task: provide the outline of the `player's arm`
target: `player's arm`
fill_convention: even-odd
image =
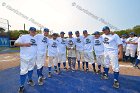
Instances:
[[[30,47],[31,45],[31,43],[23,43],[23,39],[24,38],[20,37],[15,41],[14,46],[23,47]]]
[[[123,56],[123,45],[121,43],[119,46],[118,44],[119,54],[119,60],[122,60]]]
[[[137,39],[133,42],[130,43],[136,45],[138,44],[138,39],[136,38]]]
[[[31,45],[31,43],[15,43],[14,46],[23,47],[30,47]]]
[[[116,36],[116,41],[118,45],[119,53],[118,51],[119,55],[118,53],[118,59],[121,60],[123,59],[123,47],[122,42],[119,36],[117,34]]]

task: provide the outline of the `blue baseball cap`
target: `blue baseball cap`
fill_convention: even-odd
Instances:
[[[103,27],[102,31],[109,30],[110,32],[110,28],[108,26],[104,26],[106,27]]]
[[[72,35],[74,34],[70,31],[69,33],[68,31],[68,35]]]
[[[29,31],[36,31],[36,28],[35,27],[31,27],[30,26]]]
[[[76,31],[75,34],[79,34],[79,31]]]
[[[52,36],[57,36],[58,34],[57,33],[53,33]]]
[[[83,30],[83,33],[87,33],[87,30]]]
[[[100,32],[98,31],[96,31],[92,34],[95,35],[100,35]]]
[[[129,35],[135,35],[135,33],[134,32],[130,32]]]
[[[59,33],[61,34],[66,34],[63,32],[63,31]]]
[[[124,34],[123,33],[122,37],[126,37],[128,35]]]
[[[49,32],[49,29],[48,28],[44,28],[44,32]]]

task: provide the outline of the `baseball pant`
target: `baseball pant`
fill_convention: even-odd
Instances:
[[[96,55],[96,61],[98,65],[103,65],[104,61],[104,55]]]
[[[36,57],[33,58],[29,60],[23,59],[25,58],[20,58],[20,75],[23,75],[28,73],[28,71],[32,71],[33,70],[35,65]]]
[[[42,55],[37,55],[37,62],[36,60],[37,69],[41,69],[44,65],[46,60],[46,54]]]
[[[87,62],[93,64],[94,62],[94,57],[93,52],[84,52],[84,62]]]
[[[135,57],[136,49],[137,48],[134,48],[130,49],[126,49],[126,51],[125,56],[129,56],[130,54],[131,57]]]
[[[109,52],[105,52],[107,53],[104,53],[104,61],[103,65],[105,68],[109,68],[110,64],[111,61],[112,68],[114,72],[119,72],[119,67],[118,58],[118,54],[113,54]]]
[[[52,67],[52,65],[57,66],[58,62],[58,56],[49,56],[48,59],[48,67]]]

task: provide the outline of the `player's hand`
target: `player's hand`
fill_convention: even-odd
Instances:
[[[22,45],[25,47],[30,47],[31,45],[31,43],[26,43]]]

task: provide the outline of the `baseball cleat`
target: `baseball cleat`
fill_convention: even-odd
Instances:
[[[51,78],[52,76],[50,72],[49,71],[48,78]]]
[[[114,81],[113,86],[113,87],[118,89],[119,87],[119,82],[118,81]]]
[[[103,73],[101,76],[101,79],[103,79],[107,80],[109,78],[108,75]]]
[[[86,68],[85,72],[88,72],[89,70],[89,68]]]
[[[53,71],[56,73],[54,74],[59,74],[58,71],[58,70]]]
[[[35,84],[33,80],[29,80],[27,83],[28,85],[32,86],[36,85]]]
[[[93,69],[93,73],[96,73],[96,69]]]
[[[101,74],[101,70],[99,70],[98,69],[97,74]]]
[[[43,75],[42,78],[44,80],[47,78]]]
[[[64,67],[65,70],[68,68]]]
[[[60,68],[58,71],[58,74],[62,73],[61,72]]]
[[[44,83],[43,82],[43,78],[41,77],[38,78],[38,83],[39,85],[43,85]]]
[[[24,93],[24,86],[23,86],[19,88],[18,93]]]

